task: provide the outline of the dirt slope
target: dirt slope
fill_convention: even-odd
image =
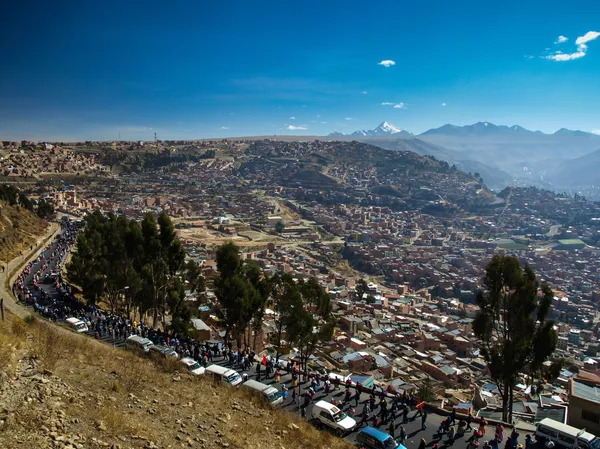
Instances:
[[[0,263],[3,263],[19,255],[21,250],[29,250],[30,245],[35,244],[36,238],[42,234],[49,224],[42,220],[33,213],[21,207],[15,206],[9,206],[5,201],[0,201]]]
[[[92,340],[52,326],[37,319],[27,323],[9,314],[7,322],[0,322],[0,448],[7,448],[165,448],[191,447],[204,448],[326,448],[334,449],[351,448],[347,443],[296,419],[286,412],[267,409],[243,392],[215,385],[207,380],[176,371],[177,365],[170,363],[159,364],[124,351],[115,349]]]

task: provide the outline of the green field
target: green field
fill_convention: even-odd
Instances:
[[[511,250],[516,250],[523,249],[527,248],[527,245],[520,243],[518,243],[510,239],[504,239],[496,245],[499,248]]]

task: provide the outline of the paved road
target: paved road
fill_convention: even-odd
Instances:
[[[399,434],[400,425],[403,425],[407,434],[407,439],[404,444],[410,449],[419,445],[421,438],[425,438],[429,447],[438,442],[440,448],[447,446],[447,440],[444,436],[443,441],[437,441],[436,436],[437,430],[445,417],[434,413],[429,413],[427,420],[427,426],[426,430],[421,430],[421,417],[415,417],[416,412],[413,408],[409,414],[408,423],[402,424],[403,418],[399,412],[394,422],[396,429],[396,438]],[[300,416],[300,399],[297,404],[292,404],[291,393],[291,375],[282,371],[281,382],[276,383],[274,378],[265,379],[263,369],[261,382],[271,385],[280,390],[283,383],[290,389],[288,396],[282,407],[287,410]],[[318,392],[308,406],[306,414],[309,420],[314,403],[320,400],[331,402],[333,398],[340,402],[344,400],[345,392],[345,386],[340,386],[325,396],[323,389],[323,382]],[[356,420],[360,422],[363,409],[369,398],[369,394],[361,393],[358,407],[353,396],[347,405],[339,406],[346,412],[354,408],[357,415]],[[453,447],[462,448],[467,446],[467,438],[460,438],[454,443]],[[348,441],[353,443],[361,428],[360,427],[344,438]],[[247,372],[249,379],[256,379],[256,365]],[[489,426],[486,430],[486,438],[491,439],[494,435],[493,427]],[[389,420],[381,425],[380,429],[387,432],[390,422]],[[301,393],[310,386],[310,381],[299,386]],[[216,363],[223,366],[229,366],[226,361],[217,359]],[[388,401],[388,413],[392,402]],[[380,410],[378,406],[374,411],[378,414]],[[376,403],[380,402],[377,397]],[[373,411],[370,416],[374,417]]]
[[[32,250],[9,261],[5,266],[6,267],[4,271],[0,273],[0,297],[4,298],[5,307],[11,310],[11,312],[20,317],[23,318],[28,314],[27,310],[15,303],[13,297],[9,292],[10,287],[8,284],[9,280],[20,266],[21,264],[25,264],[36,257],[36,255],[41,247],[45,246],[48,241],[53,238],[60,230],[60,225],[54,222],[52,222],[48,228],[46,233],[38,238]]]
[[[441,441],[437,440],[435,435],[443,417],[434,413],[428,415],[426,430],[421,430],[421,417],[415,417],[416,413],[414,409],[410,411],[408,423],[403,424],[407,435],[407,439],[404,444],[410,449],[418,447],[421,438],[425,438],[429,447],[438,442],[440,449],[448,446],[446,437]],[[306,415],[310,417],[313,406],[318,400],[326,400],[330,402],[335,399],[342,402],[345,392],[345,386],[340,386],[337,390],[333,390],[325,396],[322,387],[307,407]],[[363,409],[369,398],[367,394],[362,393],[357,407],[354,398],[345,406],[341,406],[343,410],[348,411],[355,407],[357,421],[360,420]],[[281,382],[276,384],[273,378],[264,379],[264,369],[261,381],[274,386],[280,390],[283,383],[291,389],[291,375],[282,370]],[[33,265],[30,273],[25,279],[25,285],[33,291],[33,284],[34,274],[38,272],[43,265],[44,261],[40,261]],[[291,397],[292,393],[290,389],[288,397],[282,407],[292,413],[301,414],[299,408],[302,398],[298,399],[298,404],[293,404]],[[51,298],[55,298],[60,301],[58,292],[53,283],[41,283],[41,287]],[[39,276],[40,283],[46,273],[50,273],[56,269],[58,260],[53,260]],[[114,341],[110,336],[102,336],[101,340],[118,348],[123,347],[123,340]],[[462,448],[467,446],[466,438],[460,438],[454,443],[453,447]],[[360,428],[358,428],[344,439],[350,442],[354,442]],[[396,429],[396,437],[399,433],[402,418],[399,412],[395,421]],[[256,364],[246,373],[250,379],[256,379]],[[490,425],[486,430],[485,440],[493,438],[493,429]],[[56,239],[48,248],[46,254],[51,254],[58,244]],[[228,362],[221,357],[212,362],[228,367]],[[303,392],[311,385],[307,382],[299,386],[299,392]],[[390,421],[381,425],[381,430],[388,431]],[[379,407],[374,411],[379,414]],[[519,440],[524,441],[524,434]],[[93,333],[89,332],[89,336],[93,337]],[[43,306],[44,301],[40,301]]]

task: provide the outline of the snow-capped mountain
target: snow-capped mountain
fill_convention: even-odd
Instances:
[[[582,131],[574,130],[570,130],[563,128],[551,134],[546,134],[540,131],[532,131],[524,128],[518,125],[509,126],[503,125],[498,125],[488,122],[479,122],[471,125],[459,126],[448,124],[424,132],[419,136],[438,136],[436,135],[455,137],[482,137],[501,136],[505,138],[509,137],[520,138],[547,136],[576,137],[585,137],[594,139],[594,134]]]
[[[359,130],[354,132],[350,134],[344,134],[337,132],[330,133],[329,136],[345,136],[368,137],[382,137],[394,135],[399,137],[406,136],[406,137],[414,135],[407,131],[398,128],[391,124],[385,121],[375,128],[371,130]]]

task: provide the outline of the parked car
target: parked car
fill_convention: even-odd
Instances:
[[[252,392],[260,397],[268,404],[273,407],[281,405],[283,401],[283,398],[280,391],[276,388],[254,380],[248,380],[242,384],[242,388],[246,389]]]
[[[206,368],[206,374],[212,376],[215,381],[230,385],[231,386],[238,386],[242,383],[242,379],[239,373],[236,371],[228,368],[213,364]]]
[[[359,432],[356,438],[357,446],[369,449],[406,449],[406,447],[396,442],[392,436],[380,430],[370,426],[367,426]]]
[[[173,358],[178,359],[179,357],[178,353],[170,347],[161,345],[154,345],[149,348],[150,355],[155,354],[160,357],[169,358]]]
[[[340,436],[344,436],[353,430],[357,424],[355,420],[347,415],[336,406],[328,402],[321,400],[315,404],[312,410],[312,419],[321,423],[331,428]]]
[[[87,325],[82,321],[74,317],[70,317],[65,320],[65,321],[69,327],[77,332],[81,333],[85,333],[89,330]]]
[[[148,354],[150,349],[153,345],[152,341],[146,338],[141,337],[137,335],[131,335],[126,339],[125,346],[128,349],[146,354]]]
[[[201,375],[205,373],[205,368],[203,367],[191,357],[185,357],[181,359],[181,363],[185,365],[185,366],[191,374],[197,375]]]

